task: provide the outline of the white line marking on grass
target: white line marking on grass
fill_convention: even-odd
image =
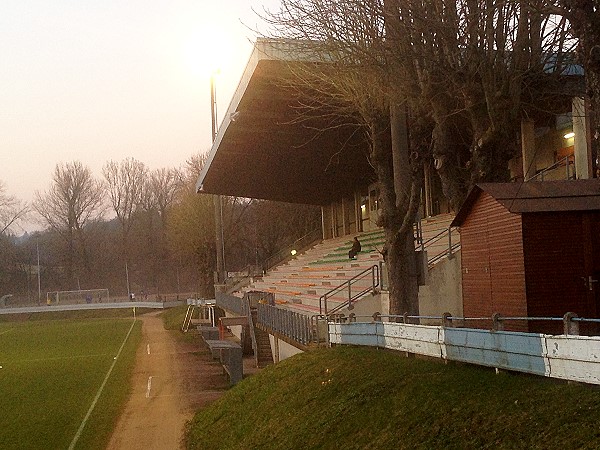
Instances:
[[[150,396],[151,387],[152,383],[152,377],[151,375],[148,379],[146,395],[146,398],[149,398]]]
[[[109,354],[90,354],[88,355],[79,355],[67,356],[53,357],[41,358],[25,359],[15,360],[14,362],[20,363],[25,362],[38,362],[58,360],[68,360],[75,359],[92,358],[109,356]]]
[[[70,450],[74,449],[75,445],[79,438],[102,392],[122,351],[135,324],[135,321],[133,321],[130,328],[121,345],[116,356],[113,361],[90,407],[78,429],[68,449]]]

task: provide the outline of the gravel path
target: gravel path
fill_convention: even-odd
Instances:
[[[212,402],[221,396],[229,384],[223,375],[221,366],[210,358],[208,351],[200,348],[199,344],[181,342],[163,327],[162,320],[156,313],[142,316],[142,342],[137,352],[132,384],[132,392],[125,409],[117,424],[107,449],[112,450],[131,450],[135,449],[154,450],[182,449],[182,438],[186,421],[190,420],[197,409]]]

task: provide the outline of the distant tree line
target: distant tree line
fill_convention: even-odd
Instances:
[[[212,197],[195,193],[195,183],[205,159],[203,154],[189,159],[182,168],[164,168],[151,170],[143,163],[132,158],[106,162],[101,177],[96,177],[89,168],[78,161],[56,164],[48,190],[37,192],[32,203],[28,205],[6,194],[0,184],[0,295],[13,294],[13,302],[34,303],[38,300],[38,249],[42,300],[48,291],[108,288],[112,296],[127,294],[127,274],[131,292],[153,299],[193,292],[204,297],[212,296],[215,265],[215,224]],[[231,197],[223,197],[223,215],[226,271],[241,271],[251,266],[261,266],[262,262],[293,241],[314,230],[320,223],[320,209],[316,207]],[[44,227],[43,231],[17,236],[14,225],[25,218],[30,221],[36,220]]]

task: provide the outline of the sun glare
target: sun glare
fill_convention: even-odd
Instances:
[[[191,33],[185,45],[185,58],[188,66],[195,76],[209,77],[223,69],[225,65],[229,65],[231,60],[237,57],[234,53],[234,47],[230,38],[221,30],[209,27],[204,27]]]

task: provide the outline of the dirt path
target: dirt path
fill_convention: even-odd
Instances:
[[[181,441],[186,420],[191,419],[195,410],[217,399],[227,387],[227,381],[223,375],[221,365],[211,360],[207,350],[202,350],[198,344],[180,342],[163,328],[162,319],[155,314],[142,316],[142,343],[137,352],[133,380],[132,393],[123,414],[120,418],[107,448],[111,450],[139,449],[150,450],[174,450],[182,448]]]

